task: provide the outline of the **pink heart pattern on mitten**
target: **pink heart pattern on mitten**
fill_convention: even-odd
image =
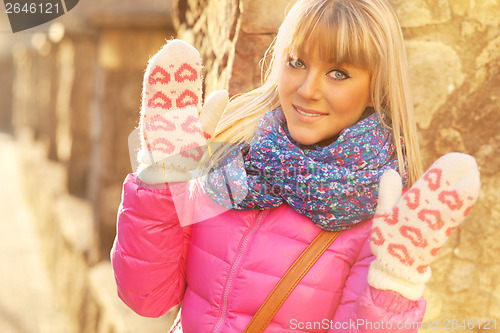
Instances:
[[[465,218],[477,200],[480,186],[479,173],[475,160],[471,156],[457,153],[450,153],[438,159],[422,177],[401,198],[401,179],[393,169],[385,173],[380,182],[379,201],[373,220],[371,247],[376,258],[370,267],[368,283],[376,288],[393,290],[410,299],[418,299],[422,294],[424,285],[430,276],[429,265],[434,261],[439,250],[451,234]]]
[[[144,77],[140,126],[141,132],[141,150],[138,158],[141,163],[152,164],[165,161],[168,156],[168,163],[178,168],[198,162],[202,155],[199,151],[211,135],[204,132],[199,120],[201,108],[202,79],[201,74],[201,59],[197,50],[188,44],[179,40],[171,40],[156,55],[151,58]]]

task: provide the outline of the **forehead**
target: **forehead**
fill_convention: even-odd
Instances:
[[[287,56],[305,62],[308,66],[312,63],[321,66],[325,67],[338,66],[342,65],[344,67],[357,67],[355,64],[343,62],[339,62],[338,58],[333,57],[328,54],[322,54],[317,46],[308,44],[307,46],[298,51],[291,48]]]
[[[329,5],[317,8],[295,18],[295,27],[289,36],[288,44],[285,48],[284,52],[298,56],[305,56],[317,52],[317,56],[325,61],[332,62],[339,64],[349,64],[358,67],[369,69],[373,68],[374,64],[374,54],[370,41],[369,29],[364,26],[360,18],[346,10],[334,5],[338,2],[334,2]]]

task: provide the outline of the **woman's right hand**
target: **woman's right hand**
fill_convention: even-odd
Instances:
[[[139,165],[137,173],[140,180],[151,185],[169,182],[186,182],[193,178],[192,170],[197,170],[208,141],[213,137],[216,126],[228,101],[227,91],[217,91],[209,97],[202,108],[202,97],[201,57],[196,49],[190,45],[180,40],[171,40],[154,56],[150,60],[144,76],[140,122],[140,134],[141,148],[138,154]]]

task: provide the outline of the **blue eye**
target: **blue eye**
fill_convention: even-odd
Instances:
[[[338,69],[336,69],[331,71],[327,74],[331,77],[336,80],[344,80],[350,78],[350,76],[344,70]]]
[[[301,69],[305,67],[304,63],[299,59],[293,58],[289,58],[287,62],[288,65],[293,68],[297,69]]]

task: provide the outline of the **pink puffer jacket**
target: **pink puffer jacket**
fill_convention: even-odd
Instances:
[[[185,332],[242,332],[256,311],[284,273],[320,231],[311,221],[284,204],[272,210],[228,211],[214,218],[183,228],[179,225],[169,189],[157,190],[141,188],[137,183],[135,175],[131,174],[125,179],[122,203],[119,209],[117,235],[111,256],[120,298],[141,316],[158,317],[182,302],[182,325]],[[369,264],[374,258],[370,249],[371,221],[366,221],[342,233],[312,268],[289,297],[267,328],[265,332],[375,332],[377,328],[384,332],[417,332],[425,311],[425,300],[411,301],[394,292],[377,290],[366,285]]]

